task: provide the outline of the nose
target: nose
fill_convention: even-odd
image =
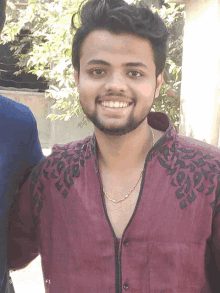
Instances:
[[[124,77],[119,73],[113,73],[106,82],[105,87],[105,91],[107,92],[111,91],[116,92],[126,92],[128,88],[128,86]]]

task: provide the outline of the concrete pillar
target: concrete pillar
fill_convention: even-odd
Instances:
[[[183,55],[182,87],[181,92],[180,127],[180,134],[196,138],[205,141],[219,147],[220,103],[220,0],[188,0],[186,3],[186,20],[184,32]]]

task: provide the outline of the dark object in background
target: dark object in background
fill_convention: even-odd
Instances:
[[[16,64],[19,60],[13,57],[13,51],[10,50],[10,48],[13,43],[9,42],[4,45],[0,45],[0,89],[7,90],[21,90],[25,91],[44,92],[48,87],[47,81],[43,78],[38,79],[36,75],[29,73],[22,72],[21,74],[17,75],[13,74],[20,69]],[[26,36],[30,32],[27,30],[22,30],[18,36],[19,41]],[[31,44],[26,44],[23,49],[21,53],[26,53],[29,48]]]

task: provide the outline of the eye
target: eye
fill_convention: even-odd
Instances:
[[[144,75],[139,72],[134,70],[132,72],[131,70],[128,74],[129,76],[134,77],[140,77]]]
[[[93,75],[103,75],[105,73],[104,70],[100,69],[94,69],[90,70],[90,73]]]

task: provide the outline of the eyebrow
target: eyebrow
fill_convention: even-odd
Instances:
[[[110,67],[111,65],[111,64],[103,60],[92,59],[94,60],[90,60],[87,64],[88,65],[95,65],[93,64],[100,65],[104,65]],[[145,63],[139,62],[131,62],[122,64],[124,67],[143,67],[148,68],[147,65],[143,64]]]
[[[87,65],[91,65],[96,64],[101,65],[110,66],[110,63],[107,62],[103,60],[99,60],[93,59],[94,60],[90,60],[87,64]]]
[[[143,64],[145,63],[139,62],[128,62],[130,63],[123,64],[123,66],[130,67],[143,67],[148,68],[147,65]]]

